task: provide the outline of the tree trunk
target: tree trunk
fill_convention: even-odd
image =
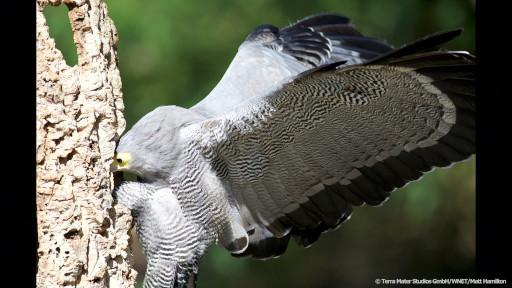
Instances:
[[[114,183],[113,176],[109,169],[113,159],[116,142],[125,128],[120,76],[117,66],[117,33],[112,21],[107,15],[107,6],[100,0],[63,0],[69,9],[69,17],[77,49],[78,65],[69,68],[51,36],[42,11],[46,5],[60,5],[61,0],[36,0],[37,62],[37,101],[37,152],[36,156],[37,182],[38,262],[37,287],[133,287],[136,275],[130,264],[131,253],[128,232],[132,225],[130,213],[127,209],[113,204],[111,193]]]

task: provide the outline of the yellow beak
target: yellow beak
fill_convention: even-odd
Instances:
[[[130,163],[131,159],[131,155],[128,153],[116,153],[114,156],[114,160],[110,168],[111,172],[119,171],[124,170],[127,168]]]

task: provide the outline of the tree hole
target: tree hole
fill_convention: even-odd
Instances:
[[[78,60],[76,47],[73,40],[73,34],[71,29],[70,22],[68,15],[68,8],[64,5],[60,5],[58,6],[47,6],[44,10],[44,14],[46,18],[49,29],[50,36],[55,40],[56,46],[62,53],[65,60],[68,66],[73,66],[77,64]]]

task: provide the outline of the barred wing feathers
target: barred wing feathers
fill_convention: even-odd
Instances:
[[[385,57],[369,65],[355,65],[338,68],[332,65],[301,76],[270,95],[250,102],[223,116],[206,120],[200,124],[204,154],[236,200],[250,238],[250,244],[242,256],[250,255],[256,258],[275,257],[285,252],[290,236],[299,244],[307,247],[317,240],[322,232],[336,227],[350,217],[353,205],[379,205],[386,200],[394,189],[420,177],[434,167],[444,167],[467,158],[475,152],[474,123],[475,104],[474,97],[475,59],[465,52],[444,52],[436,51]]]

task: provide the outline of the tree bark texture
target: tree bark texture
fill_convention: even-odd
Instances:
[[[136,272],[131,267],[130,259],[131,255],[128,230],[133,226],[129,210],[113,204],[111,193],[115,182],[109,168],[113,160],[116,142],[125,128],[120,75],[117,66],[117,33],[112,20],[108,17],[106,4],[99,0],[65,0],[77,50],[78,64],[69,68],[50,34],[42,10],[49,5],[60,5],[61,0],[36,0],[37,61],[36,68],[37,134],[36,155],[37,183],[36,191],[38,232],[38,264],[37,287],[134,287]]]

